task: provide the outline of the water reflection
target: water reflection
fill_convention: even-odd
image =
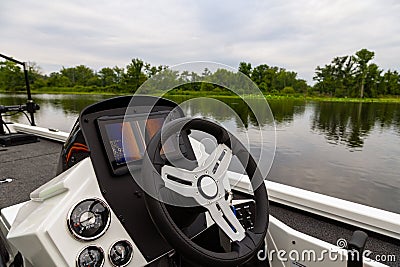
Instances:
[[[191,114],[200,114],[204,117],[209,117],[211,116],[218,121],[222,121],[235,120],[238,128],[244,127],[247,129],[251,126],[258,126],[262,127],[266,125],[271,125],[273,122],[273,118],[271,118],[267,107],[265,107],[265,102],[258,99],[246,99],[249,105],[241,98],[216,98],[217,101],[207,101],[207,99],[201,100],[196,99],[196,105],[190,105]],[[170,96],[168,98],[180,104],[181,103],[190,99],[189,97],[184,97]],[[228,106],[234,111],[235,115],[228,109],[224,109],[218,102],[222,102]],[[249,106],[250,104],[254,109],[253,111]],[[260,116],[256,119],[254,114]]]
[[[301,115],[305,112],[306,102],[302,100],[290,99],[286,99],[288,100],[272,100],[268,101],[269,104],[274,116],[275,122],[279,128],[282,124],[284,124],[289,123],[293,121],[295,115]]]
[[[366,139],[372,130],[376,127],[382,130],[388,130],[393,127],[398,128],[395,130],[399,131],[400,117],[399,115],[400,105],[391,103],[351,103],[329,102],[317,102],[314,106],[311,128],[313,131],[325,135],[329,144],[344,145],[353,148],[362,148]]]
[[[295,115],[302,115],[305,110],[306,104],[305,100],[289,99],[283,100],[269,100],[268,103],[274,116],[274,120],[277,126],[284,125],[293,121]],[[228,105],[230,108],[234,110],[239,117],[241,121],[237,123],[236,127],[242,127],[242,124],[246,129],[250,126],[258,126],[258,123],[252,111],[247,105],[243,99],[229,98],[222,98],[224,97],[216,99]],[[259,112],[264,109],[264,101],[255,98],[253,99],[245,99],[256,109],[256,113],[261,115],[259,119],[261,126],[269,125],[272,123],[271,119],[266,112]],[[218,107],[205,101],[201,104],[196,106],[197,110],[194,110],[194,113],[199,113],[206,117],[209,115],[215,115],[214,112]],[[229,120],[234,118],[231,113],[227,113],[222,110],[214,117],[219,121]],[[169,98],[177,103],[181,103],[189,99],[189,97],[180,97],[174,96]]]

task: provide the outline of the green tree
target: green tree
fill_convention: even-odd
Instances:
[[[124,68],[120,68],[117,66],[116,65],[113,69],[114,72],[116,76],[115,84],[116,83],[117,85],[121,85],[123,81],[125,73],[125,69]]]
[[[373,63],[368,66],[367,74],[365,78],[364,87],[364,95],[367,97],[376,97],[380,94],[379,92],[379,88],[380,90],[379,84],[381,80],[381,76],[382,70],[374,63]]]
[[[323,67],[317,66],[314,78],[313,79],[317,82],[313,88],[321,93],[333,95],[337,97],[351,96],[363,98],[364,96],[373,97],[378,95],[381,88],[379,85],[381,78],[381,72],[382,72],[376,64],[370,62],[374,56],[374,52],[369,51],[366,49],[362,49],[357,51],[354,56],[349,56],[335,57],[330,64],[328,64]]]
[[[117,74],[113,68],[105,67],[106,68],[102,68],[98,73],[99,78],[101,82],[101,86],[106,87],[106,86],[110,86],[115,84],[118,83],[118,79]]]
[[[303,94],[308,92],[310,88],[307,83],[304,79],[296,79],[296,81],[295,81],[293,86],[294,86],[295,91],[299,93],[303,93]]]
[[[277,73],[276,71],[275,79],[273,79],[273,82],[271,87],[276,90],[281,90],[286,87],[294,87],[296,86],[297,78],[297,73],[292,71],[286,71],[286,70],[282,68],[281,67]],[[293,88],[296,89],[298,88]]]
[[[281,93],[285,95],[294,94],[295,92],[294,88],[290,86],[288,86],[284,88],[281,90]]]
[[[25,84],[24,75],[20,67],[15,64],[15,63],[8,61],[3,61],[5,62],[0,62],[0,89],[7,91],[20,91],[25,90]]]
[[[238,70],[244,74],[249,77],[251,77],[252,71],[252,67],[251,63],[241,62],[240,61]]]
[[[213,84],[208,82],[201,82],[201,85],[200,90],[203,91],[211,91],[215,89],[213,88],[217,87]]]
[[[88,67],[87,67],[83,65],[79,65],[79,66],[69,68],[65,68],[63,67],[60,72],[63,76],[67,77],[70,81],[70,86],[77,86],[75,85],[84,86],[88,86],[90,82],[93,83],[93,79],[95,76],[94,71]]]
[[[37,89],[46,86],[45,76],[43,75],[40,67],[37,63],[33,62],[29,62],[28,65],[28,76],[29,82],[33,89]]]
[[[260,87],[261,84],[264,83],[261,90],[266,90],[271,91],[276,90],[273,85],[275,81],[277,75],[278,69],[278,67],[270,67],[266,64],[261,64],[253,69],[251,79]]]
[[[265,77],[267,72],[269,68],[270,67],[266,64],[261,64],[253,69],[251,79],[252,77],[253,82],[254,82],[258,85],[259,85],[263,82],[266,83],[266,77]]]
[[[366,49],[362,49],[358,51],[357,50],[355,60],[358,65],[358,74],[357,72],[360,82],[360,98],[364,98],[364,91],[365,83],[368,73],[369,67],[368,63],[374,58],[375,53]]]
[[[392,95],[392,96],[396,95],[400,95],[400,76],[398,72],[389,70],[387,72],[382,75],[380,80],[379,89],[380,94],[385,95]]]
[[[162,65],[156,66],[152,66],[148,63],[147,62],[144,66],[144,70],[147,77],[150,78],[160,72],[166,69],[167,67]]]
[[[141,60],[137,58],[136,59],[132,59],[130,63],[126,66],[126,72],[124,76],[124,85],[126,85],[130,92],[136,92],[137,89],[145,82],[147,78],[144,72],[143,73],[144,69],[145,63]]]
[[[47,86],[52,87],[69,87],[71,86],[71,82],[69,78],[57,72],[54,72],[50,74],[47,80]]]
[[[206,67],[201,75],[204,77],[205,77],[209,76],[213,73]]]
[[[332,60],[331,64],[326,65],[323,67],[317,66],[315,74],[316,74],[313,79],[317,81],[315,88],[320,91],[320,93],[328,94],[332,96],[340,97],[351,96],[355,79],[354,75],[356,70],[355,67],[355,62],[353,56],[344,56],[340,57],[336,57]]]

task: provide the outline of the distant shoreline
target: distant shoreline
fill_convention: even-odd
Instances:
[[[323,96],[315,96],[293,95],[264,94],[264,97],[268,100],[299,100],[310,101],[333,102],[349,102],[372,103],[370,102],[379,103],[400,103],[400,97],[393,97],[371,98],[343,98]],[[129,95],[132,93],[111,92],[107,92],[98,90],[88,91],[59,90],[32,90],[32,95],[39,94],[60,94],[83,95],[103,95],[116,96]],[[190,91],[184,91],[180,92],[175,92],[169,93],[165,96],[190,98],[197,97],[203,97],[226,98],[239,98],[239,96],[218,92]],[[17,92],[12,92],[0,90],[0,93],[5,94],[27,94],[23,91]],[[256,98],[257,96],[248,95],[244,95],[244,97],[249,98]]]

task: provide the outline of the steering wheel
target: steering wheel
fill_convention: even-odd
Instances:
[[[146,188],[145,200],[148,211],[155,225],[160,233],[175,250],[189,260],[207,266],[237,266],[247,261],[261,249],[267,230],[269,218],[268,209],[268,198],[266,189],[263,183],[264,179],[255,161],[243,144],[234,136],[221,126],[208,120],[197,118],[181,118],[169,122],[153,136],[147,147],[147,153],[144,157],[142,167],[142,175],[141,179]],[[192,199],[198,205],[208,210],[211,217],[217,225],[229,238],[232,242],[230,252],[215,252],[204,248],[198,245],[185,235],[172,218],[167,209],[167,204],[162,199],[162,192],[167,188],[180,197]],[[167,165],[165,160],[160,155],[162,145],[169,137],[189,130],[197,130],[205,132],[215,137],[218,144],[202,165],[190,170]],[[226,174],[232,155],[236,155],[250,179],[253,189],[256,208],[254,226],[253,230],[245,230],[236,217],[225,197],[225,185],[229,182]]]

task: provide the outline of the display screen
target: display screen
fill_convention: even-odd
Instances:
[[[165,118],[153,118],[146,121],[142,120],[108,124],[105,125],[105,129],[108,137],[108,141],[113,153],[114,160],[117,165],[125,164],[125,163],[142,159],[146,148],[145,140],[146,140],[145,133],[149,135],[149,141],[162,126]],[[125,147],[122,146],[126,143]]]
[[[162,126],[169,112],[163,112],[147,116],[133,116],[127,119],[120,118],[100,118],[98,121],[99,128],[108,158],[114,171],[121,167],[126,166],[127,163],[138,162],[142,159],[146,149],[146,144],[158,131]],[[170,139],[163,146],[161,154],[174,152],[176,147],[174,144],[179,143]]]

